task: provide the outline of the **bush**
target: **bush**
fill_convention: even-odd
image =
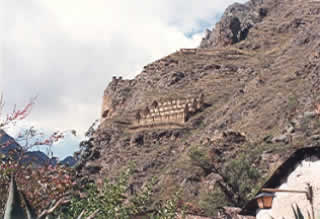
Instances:
[[[223,168],[222,173],[223,178],[226,183],[230,188],[232,192],[234,197],[234,201],[236,202],[238,207],[242,207],[245,203],[253,197],[255,193],[255,187],[251,186],[257,184],[260,178],[260,174],[256,168],[251,166],[250,161],[244,156],[240,156],[239,158],[231,161]]]
[[[1,195],[0,200],[0,217],[3,217],[9,184],[11,176],[15,176],[21,194],[25,194],[26,200],[31,203],[34,208],[40,213],[51,205],[56,203],[67,195],[70,189],[75,182],[74,171],[68,168],[61,166],[44,165],[36,168],[23,162],[22,162],[25,155],[28,150],[35,146],[45,146],[49,152],[53,143],[64,137],[63,132],[56,132],[47,138],[44,137],[43,133],[37,131],[32,127],[19,135],[16,140],[24,142],[25,144],[18,148],[13,150],[9,153],[4,155],[0,154],[0,191]],[[14,125],[21,120],[25,119],[31,111],[36,98],[32,98],[22,109],[17,109],[15,106],[10,114],[3,115],[2,111],[4,108],[4,100],[2,95],[0,95],[0,130],[4,130],[11,125]],[[5,148],[9,146],[15,140],[11,139],[0,143],[0,147]],[[29,143],[32,138],[36,142],[30,144]],[[71,132],[75,135],[75,130]]]
[[[200,207],[205,211],[208,216],[213,216],[211,217],[217,216],[218,210],[219,208],[230,205],[228,204],[231,204],[228,200],[225,194],[221,189],[219,186],[216,186],[214,190],[205,195],[205,196],[200,202]]]
[[[209,156],[207,152],[198,148],[191,148],[190,153],[189,151],[189,156],[193,164],[202,168],[207,176],[209,174],[213,171],[212,170],[213,166]]]
[[[84,190],[79,194],[74,194],[72,198],[69,206],[62,207],[56,214],[63,218],[67,219],[76,218],[80,215],[87,217],[94,214],[96,219],[103,218],[129,218],[131,210],[124,202],[128,199],[125,195],[127,188],[127,184],[128,174],[123,174],[115,181],[117,182],[112,183],[107,180],[104,181],[103,187],[100,192],[96,184],[91,183],[85,186]]]
[[[36,169],[31,166],[23,166],[15,169],[15,164],[6,162],[2,166],[0,173],[0,186],[2,194],[0,198],[0,217],[3,217],[4,213],[5,205],[7,198],[7,193],[10,180],[10,175],[15,176],[19,190],[24,194],[26,199],[36,211],[39,214],[58,201],[68,195],[68,193],[71,189],[75,181],[74,174],[72,170],[61,166],[52,167],[50,166],[46,166]]]
[[[237,159],[232,160],[228,163],[222,169],[214,168],[212,169],[222,177],[222,180],[216,182],[214,190],[210,192],[201,200],[200,205],[206,212],[209,216],[216,216],[220,208],[227,206],[243,207],[244,204],[253,197],[258,187],[258,183],[260,176],[258,170],[250,165],[250,161],[243,156],[241,156]]]
[[[153,185],[155,184],[155,177],[138,193],[132,197],[128,197],[126,193],[128,189],[128,179],[131,171],[128,170],[113,182],[105,180],[101,190],[98,189],[97,185],[92,183],[86,186],[85,190],[81,192],[86,194],[82,197],[79,195],[74,195],[69,206],[62,206],[55,214],[55,216],[64,219],[78,218],[80,214],[85,218],[94,215],[94,218],[109,219],[125,219],[130,218],[134,215],[144,214],[147,218],[160,219],[175,219],[178,211],[178,196],[174,196],[174,198],[170,200],[160,202],[149,214],[145,213],[149,211],[152,204]]]

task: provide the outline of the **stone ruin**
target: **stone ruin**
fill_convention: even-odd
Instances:
[[[182,48],[182,50],[181,48],[179,52],[183,54],[196,54],[198,49],[196,48]]]
[[[132,128],[148,127],[166,125],[176,125],[180,126],[184,124],[191,116],[199,111],[203,108],[204,102],[204,96],[205,95],[201,94],[197,97],[185,98],[180,98],[168,100],[160,101],[153,101],[151,105],[146,107],[142,110],[138,110],[136,113]]]
[[[173,98],[162,100],[155,100],[147,105],[144,109],[129,112],[126,119],[123,120],[129,125],[128,129],[151,128],[157,126],[182,127],[189,118],[203,108],[204,104],[204,94],[200,94],[197,96],[190,96],[187,98]],[[126,98],[127,92],[120,92],[123,90],[132,87],[132,80],[123,80],[122,77],[113,77],[111,82],[104,92],[103,101],[102,103],[101,122],[103,122],[107,119],[111,119],[118,115],[126,106],[122,104]]]

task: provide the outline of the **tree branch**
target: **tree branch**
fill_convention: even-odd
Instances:
[[[101,209],[99,209],[95,210],[89,217],[86,218],[88,219],[92,219],[97,215],[100,210]]]
[[[65,200],[64,198],[60,198],[62,199],[59,199],[53,207],[47,210],[44,210],[38,217],[38,219],[40,219],[48,215],[53,213],[55,209],[56,210],[60,205],[66,204],[70,202],[70,200]]]
[[[96,209],[91,215],[86,218],[87,219],[94,219],[96,215],[97,215],[100,210],[101,209]],[[82,218],[86,211],[84,210],[83,210],[80,215],[79,215],[77,219],[82,219]]]
[[[77,218],[77,219],[81,219],[84,214],[85,214],[85,210],[83,210]]]

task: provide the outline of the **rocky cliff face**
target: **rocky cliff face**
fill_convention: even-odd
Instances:
[[[216,214],[210,210],[217,208],[214,197],[219,197],[217,189],[222,185],[227,186],[223,198],[219,203],[240,207],[244,200],[230,188],[230,181],[225,170],[230,170],[234,161],[249,161],[251,167],[257,170],[261,177],[253,182],[258,185],[287,157],[297,148],[317,145],[320,139],[320,125],[317,106],[320,102],[319,94],[320,24],[320,1],[283,0],[253,0],[243,5],[237,3],[229,7],[214,30],[210,31],[201,43],[200,47],[191,51],[183,50],[169,55],[144,67],[143,71],[132,80],[115,79],[109,84],[104,93],[103,120],[87,147],[82,151],[81,173],[95,179],[115,176],[131,164],[135,166],[135,171],[130,180],[132,194],[139,189],[153,176],[157,176],[156,193],[155,201],[167,198],[179,189],[183,200],[207,214]],[[197,96],[204,93],[204,103],[206,107],[186,121],[182,127],[156,127],[133,131],[128,128],[135,120],[136,112],[156,100],[176,99]],[[247,200],[254,192],[254,187],[241,193]],[[249,178],[244,178],[243,182],[251,182]]]
[[[246,39],[247,38],[251,28],[262,21],[264,17],[266,17],[268,13],[268,1],[264,4],[265,1],[261,0],[252,0],[244,4],[236,3],[228,7],[220,21],[216,25],[212,30],[206,30],[205,36],[201,42],[200,48],[212,48],[220,46],[225,46],[234,44]]]

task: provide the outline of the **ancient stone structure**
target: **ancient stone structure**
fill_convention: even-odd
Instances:
[[[183,125],[188,119],[192,115],[202,109],[204,102],[204,95],[202,94],[197,97],[186,98],[182,98],[160,101],[153,101],[151,105],[142,110],[140,110],[136,113],[135,120],[133,123],[133,127],[144,127],[158,125],[175,124],[179,125]]]
[[[192,49],[188,48],[182,48],[181,50],[180,48],[180,53],[187,54],[196,54],[198,49],[196,48],[190,48]]]
[[[133,129],[145,127],[146,128],[150,128],[150,126],[162,126],[169,125],[180,126],[184,124],[188,119],[191,116],[202,109],[204,102],[203,104],[204,95],[202,94],[196,96],[191,96],[187,98],[175,98],[155,100],[153,102],[149,102],[145,108],[127,113],[126,123],[131,124],[130,128]],[[108,119],[113,119],[122,113],[128,107],[125,103],[130,97],[134,84],[134,80],[125,80],[120,77],[113,77],[113,79],[105,90],[102,103],[101,122],[103,122]]]

